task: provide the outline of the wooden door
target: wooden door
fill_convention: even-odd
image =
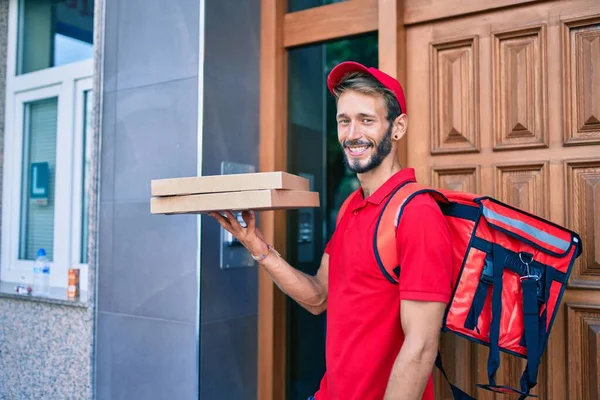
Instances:
[[[408,164],[416,168],[419,181],[434,186],[490,195],[577,231],[584,241],[584,252],[575,265],[540,371],[536,392],[540,399],[600,400],[600,138],[600,0],[586,0],[541,2],[513,1],[449,2],[442,0],[423,1],[407,0],[405,6],[407,52]],[[475,389],[475,383],[487,383],[487,348],[447,335],[442,340],[444,359],[455,382],[479,399],[509,399],[513,397]],[[503,354],[498,383],[519,387],[519,379],[524,367],[523,361]],[[449,390],[437,375],[437,399],[452,399]],[[490,11],[485,9],[492,6],[505,7]]]

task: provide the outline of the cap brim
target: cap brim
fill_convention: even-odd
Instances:
[[[327,84],[329,90],[333,93],[333,90],[345,75],[352,72],[364,72],[370,74],[369,69],[363,65],[359,63],[351,61],[343,62],[332,69],[328,77]]]

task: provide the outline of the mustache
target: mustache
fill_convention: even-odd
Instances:
[[[355,140],[347,140],[343,143],[343,147],[356,146],[371,146],[371,143],[363,141],[357,139]]]

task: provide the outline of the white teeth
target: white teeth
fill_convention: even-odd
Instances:
[[[370,146],[349,146],[349,152],[352,154],[361,154],[365,152],[368,148]]]

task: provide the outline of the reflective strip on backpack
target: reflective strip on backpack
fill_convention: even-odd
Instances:
[[[554,247],[566,252],[570,247],[571,243],[539,229],[531,225],[519,220],[511,218],[493,211],[487,207],[483,205],[483,213],[486,219],[493,221],[497,221],[516,229],[534,238],[538,241]]]

